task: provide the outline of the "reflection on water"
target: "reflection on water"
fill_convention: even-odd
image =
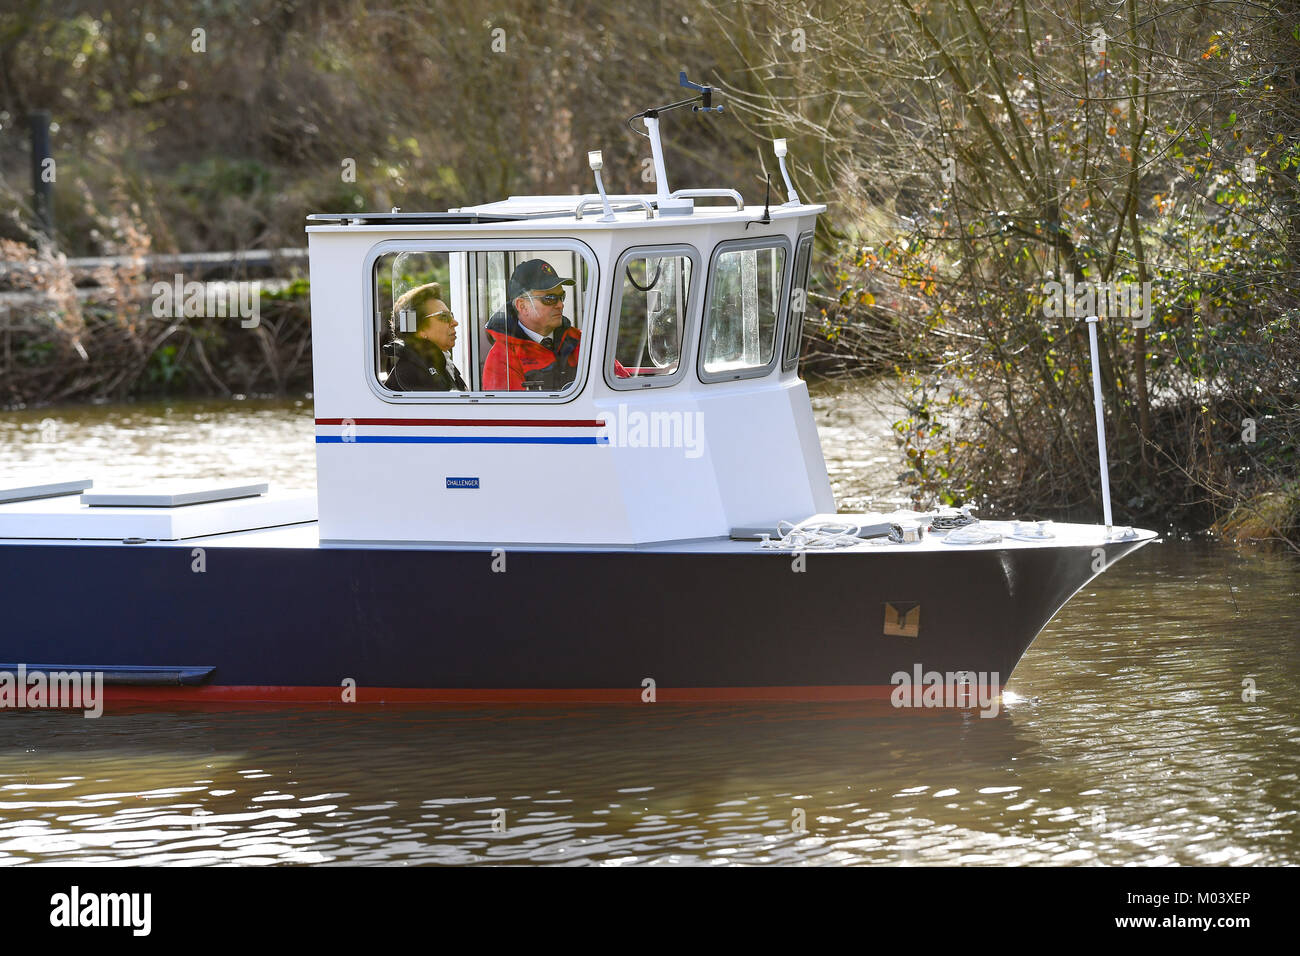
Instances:
[[[1202,543],[1167,541],[1139,552],[1079,594],[1040,637],[1016,672],[999,716],[818,705],[411,708],[316,710],[110,711],[100,720],[49,712],[0,711],[0,862],[246,863],[472,862],[627,863],[1296,863],[1300,721],[1300,568],[1285,556],[1240,555]],[[310,404],[239,403],[226,406],[178,404],[20,413],[0,421],[0,466],[48,456],[124,483],[153,477],[159,433],[169,474],[244,477],[248,459],[280,486],[311,486]],[[871,417],[822,408],[836,482],[855,481],[838,450],[873,441]],[[65,429],[56,447],[40,440],[41,421],[52,416]],[[194,456],[193,471],[173,464],[167,448]]]
[[[116,405],[65,406],[0,412],[0,478],[8,473],[33,471],[71,479],[92,478],[97,489],[134,486],[160,478],[232,480],[267,478],[273,490],[314,491],[316,481],[312,400],[183,401]]]

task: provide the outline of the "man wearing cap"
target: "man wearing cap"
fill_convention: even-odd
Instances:
[[[488,391],[511,390],[560,390],[575,378],[580,335],[563,314],[565,294],[564,287],[575,285],[574,280],[561,278],[549,263],[540,258],[521,262],[513,271],[508,284],[508,301],[505,310],[495,314],[487,324],[486,332],[492,344],[486,357],[483,372],[483,388]]]
[[[574,280],[560,277],[551,264],[541,259],[530,259],[519,264],[510,277],[507,293],[509,297],[506,308],[492,317],[485,328],[491,344],[483,369],[483,389],[489,391],[520,390],[559,391],[574,381],[576,373],[581,334],[563,314],[566,286],[574,286]],[[626,377],[626,371],[616,364],[615,373]]]

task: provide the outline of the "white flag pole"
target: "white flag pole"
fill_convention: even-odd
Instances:
[[[1104,517],[1108,538],[1113,524],[1112,516],[1108,472],[1108,464],[1105,435],[1102,392],[1098,354],[1098,340],[1097,327],[1099,320],[1097,316],[1089,316],[1086,320],[1088,325],[1096,423]]]

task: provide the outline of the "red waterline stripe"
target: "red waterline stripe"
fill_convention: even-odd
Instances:
[[[356,688],[356,704],[446,703],[613,703],[642,704],[642,688],[369,688],[364,686]],[[351,706],[343,701],[341,686],[246,686],[242,685],[170,686],[166,687],[121,685],[104,687],[105,702],[178,703],[309,703]],[[717,702],[740,701],[808,702],[846,702],[887,700],[896,689],[894,685],[836,685],[791,687],[657,687],[656,702]]]
[[[346,421],[359,425],[408,426],[473,426],[496,427],[586,427],[599,428],[606,427],[607,423],[599,420],[501,419],[463,419],[359,418],[351,419],[331,418],[314,420],[316,425],[341,425]]]

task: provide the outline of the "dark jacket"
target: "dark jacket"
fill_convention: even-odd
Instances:
[[[468,391],[468,387],[454,366],[446,365],[442,370],[428,364],[423,357],[399,339],[394,339],[383,346],[383,352],[390,362],[391,368],[385,384],[392,391]]]

